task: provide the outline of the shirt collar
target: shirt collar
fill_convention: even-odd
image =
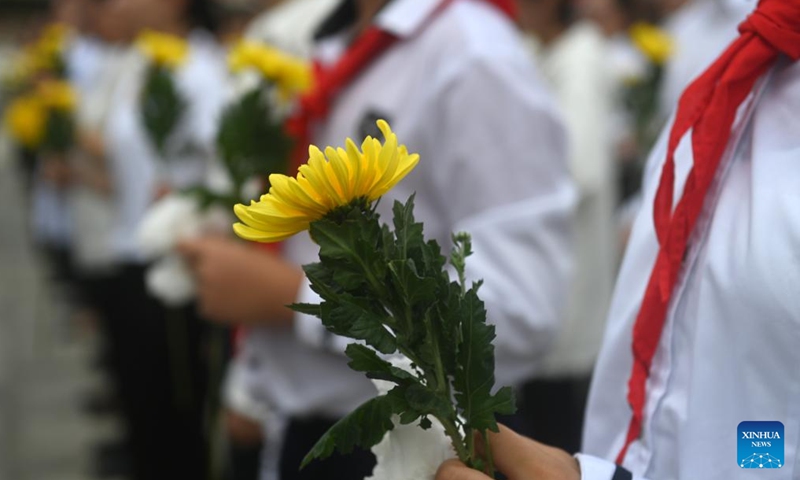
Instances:
[[[443,0],[392,0],[383,7],[373,21],[373,25],[387,32],[402,38],[406,38],[418,31]],[[354,23],[356,15],[356,7],[353,0],[343,0],[330,16],[322,24],[315,36],[317,40],[340,33]]]

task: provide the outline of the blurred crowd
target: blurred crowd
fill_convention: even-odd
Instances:
[[[223,296],[243,286],[220,273],[215,287],[182,286],[183,277],[153,271],[154,257],[142,243],[142,223],[154,205],[190,189],[228,182],[219,153],[219,124],[225,110],[254,80],[230,70],[229,55],[243,39],[268,45],[310,63],[326,30],[349,10],[379,8],[403,1],[271,0],[52,0],[49,5],[0,2],[0,104],[4,119],[0,161],[14,162],[27,191],[31,238],[49,264],[52,281],[67,287],[76,322],[92,325],[102,339],[95,366],[104,370],[113,388],[97,394],[98,409],[120,417],[126,426],[124,442],[103,451],[103,473],[144,480],[193,478],[262,479],[323,478],[295,476],[293,468],[324,431],[352,405],[344,392],[311,401],[316,390],[295,388],[299,377],[316,385],[339,384],[340,369],[320,370],[314,365],[341,364],[333,345],[298,358],[286,326],[239,320],[235,307],[222,308],[210,296]],[[454,117],[483,116],[488,131],[508,133],[518,145],[530,142],[563,158],[574,197],[566,201],[573,242],[559,235],[531,240],[569,245],[552,251],[569,257],[572,274],[556,316],[560,335],[544,334],[531,358],[498,344],[498,371],[516,372],[499,378],[516,385],[520,413],[504,421],[544,442],[574,452],[579,450],[584,406],[620,259],[640,200],[641,181],[650,152],[686,85],[737,36],[737,26],[753,6],[745,0],[516,0],[513,37],[478,36],[482,49],[506,56],[509,48],[523,49],[532,66],[511,71],[513,82],[477,72],[467,105],[444,106],[419,122],[447,132],[448,107]],[[189,53],[173,77],[187,112],[163,149],[155,145],[141,121],[141,92],[149,71],[141,46],[145,32],[157,32],[184,39]],[[341,130],[356,139],[390,108],[397,107],[389,121],[409,131],[419,113],[401,109],[406,96],[356,118],[338,104],[314,140],[333,138]],[[421,179],[418,199],[427,225],[474,227],[478,249],[482,236],[476,218],[462,213],[445,198],[425,197],[426,185]],[[392,90],[396,77],[423,77],[441,68],[427,57],[417,65],[386,77],[387,94],[426,96],[420,85]],[[209,243],[179,244],[178,262],[198,276],[198,261],[213,269]],[[189,236],[230,243],[232,211]],[[564,139],[549,151],[545,142],[559,142],[560,128],[548,137],[524,119],[563,124]],[[474,189],[463,162],[450,165],[454,188]],[[497,158],[475,175],[520,176]],[[484,96],[509,109],[485,115],[468,105]],[[530,101],[541,107],[539,116],[516,115],[512,106]],[[542,277],[562,275],[562,269],[541,261]],[[413,151],[426,149],[423,131],[407,143]],[[326,468],[359,470],[341,459],[333,458]],[[329,128],[336,121],[355,123],[359,130]],[[249,262],[232,250],[220,262]],[[384,94],[380,86],[356,85],[373,96]],[[546,230],[563,219],[553,217],[535,225]],[[498,325],[498,337],[530,334],[530,329],[504,333]],[[263,183],[254,183],[251,198],[263,194]],[[263,368],[285,361],[278,375]],[[535,169],[524,173],[546,177],[552,172]],[[177,290],[197,291],[197,302]],[[352,102],[348,92],[337,92],[342,102]],[[408,15],[414,17],[414,2],[406,0]],[[520,91],[518,99],[496,91]],[[525,361],[536,368],[515,368]],[[353,463],[369,466],[369,457]],[[350,478],[332,473],[325,478]],[[395,54],[424,55],[398,50]]]

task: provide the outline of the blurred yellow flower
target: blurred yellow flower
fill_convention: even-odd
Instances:
[[[631,26],[629,31],[630,37],[634,45],[649,59],[657,65],[663,65],[671,56],[674,50],[674,44],[672,38],[663,30],[651,24],[640,22]]]
[[[269,176],[271,187],[268,194],[262,196],[258,202],[251,202],[250,206],[239,204],[233,210],[242,223],[234,224],[234,231],[240,237],[248,240],[266,243],[281,241],[309,228],[311,222],[321,219],[336,208],[350,204],[353,200],[362,199],[371,202],[382,196],[404,178],[419,162],[419,154],[409,154],[406,146],[398,144],[398,139],[386,122],[380,119],[377,123],[385,138],[385,144],[371,137],[365,138],[360,150],[350,138],[346,142],[346,149],[327,147],[324,154],[315,145],[309,148],[309,161],[300,167],[296,178],[275,174]]]
[[[17,57],[10,68],[3,77],[3,82],[15,88],[19,88],[33,80],[36,75],[47,72],[52,72],[61,66],[61,57],[65,49],[70,33],[69,29],[61,24],[52,24],[44,29],[37,41],[26,46]]]
[[[29,148],[35,148],[40,145],[44,137],[47,121],[47,109],[37,97],[33,95],[25,95],[18,97],[9,104],[6,109],[4,115],[4,125],[12,139],[22,146]]]
[[[40,83],[36,91],[36,95],[44,107],[69,112],[75,109],[77,102],[77,94],[73,88],[68,82],[56,80],[45,80]]]
[[[136,41],[137,48],[156,65],[169,68],[177,68],[185,62],[188,55],[189,49],[188,43],[182,38],[176,36],[158,32],[150,31],[145,31],[139,35]]]
[[[69,28],[63,24],[55,23],[46,27],[35,45],[36,52],[43,57],[53,57],[62,53],[65,48],[70,32]]]
[[[304,61],[286,54],[275,48],[254,41],[242,40],[232,50],[228,58],[230,71],[237,73],[246,69],[255,69],[267,80],[275,83],[283,99],[288,99],[309,89],[312,83],[312,74],[310,66]]]
[[[52,23],[44,28],[40,36],[39,43],[47,43],[53,45],[57,44],[63,46],[71,33],[70,29],[67,25],[60,23]]]
[[[0,81],[5,88],[12,89],[20,89],[31,79],[34,73],[32,66],[26,51],[22,51],[14,56],[17,57],[13,59],[9,68],[0,73],[2,77]]]

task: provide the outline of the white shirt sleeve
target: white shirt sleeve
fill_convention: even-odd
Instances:
[[[443,96],[447,127],[442,143],[451,146],[446,157],[438,159],[449,174],[441,186],[454,232],[465,231],[472,235],[474,255],[467,260],[467,280],[484,280],[479,293],[486,305],[489,321],[496,325],[496,372],[498,385],[511,385],[527,379],[535,370],[537,362],[552,344],[561,325],[572,262],[571,226],[576,196],[567,161],[565,132],[551,101],[531,64],[513,59],[482,57],[472,62]]]

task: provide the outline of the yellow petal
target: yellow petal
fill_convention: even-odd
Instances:
[[[309,158],[306,164],[300,167],[295,178],[274,174],[270,178],[272,186],[267,194],[249,206],[237,205],[233,210],[242,223],[234,225],[234,231],[241,237],[252,241],[267,242],[280,241],[309,228],[310,223],[322,218],[335,208],[349,204],[358,199],[373,201],[397,184],[418,164],[419,155],[409,155],[405,146],[399,144],[396,136],[385,121],[379,121],[378,125],[385,138],[385,144],[368,136],[363,142],[360,150],[352,140],[347,139],[345,148],[326,148],[324,153],[314,146],[309,148]]]

